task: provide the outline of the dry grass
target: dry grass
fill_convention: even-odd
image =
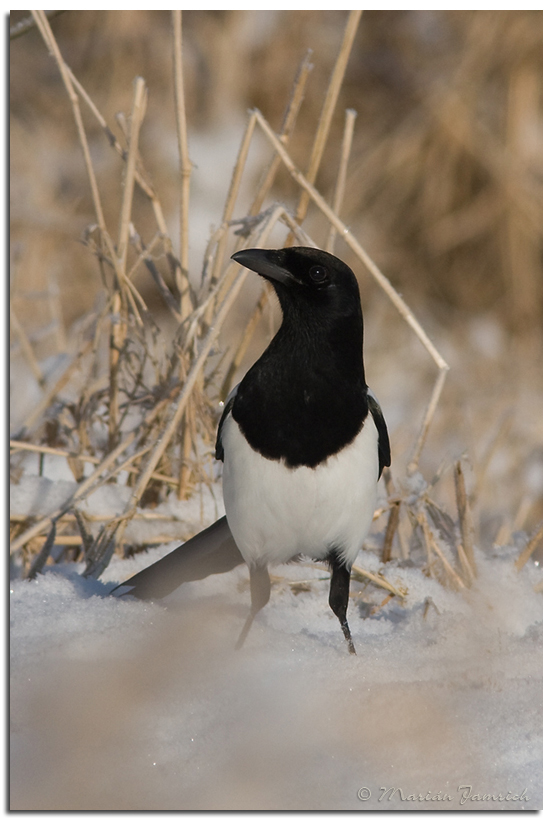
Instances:
[[[354,42],[391,41],[384,25],[370,32],[369,21],[399,22],[396,13],[287,12],[296,16],[290,47],[313,13],[342,24],[328,81],[315,110],[307,89],[311,80],[318,91],[324,72],[313,71],[311,54],[302,49],[278,132],[259,109],[250,110],[219,224],[213,227],[199,271],[192,269],[190,247],[195,178],[187,140],[190,112],[198,116],[198,73],[184,91],[191,41],[182,46],[182,12],[174,12],[155,33],[166,37],[164,55],[172,48],[173,101],[178,171],[166,202],[150,169],[150,143],[144,133],[145,124],[157,119],[161,129],[169,117],[141,77],[117,85],[129,114],[116,117],[121,133],[117,138],[86,82],[78,79],[44,12],[32,12],[35,25],[51,56],[49,84],[69,99],[74,129],[64,119],[62,138],[71,143],[76,126],[90,198],[84,242],[100,273],[95,306],[68,332],[61,315],[73,315],[50,279],[24,278],[45,237],[14,254],[11,307],[15,357],[23,357],[43,396],[12,433],[12,472],[16,482],[22,453],[53,454],[66,459],[78,483],[71,499],[38,521],[13,519],[11,548],[31,577],[45,565],[54,543],[66,547],[66,557],[85,557],[87,574],[98,578],[115,550],[124,550],[126,525],[174,491],[182,500],[208,479],[219,403],[252,354],[269,301],[266,290],[246,308],[243,292],[248,275],[227,259],[240,247],[298,243],[334,248],[355,267],[364,292],[381,293],[388,323],[422,345],[428,360],[418,391],[423,420],[410,426],[404,461],[386,479],[388,501],[376,515],[381,520],[382,560],[423,556],[424,571],[456,589],[468,588],[476,576],[474,509],[486,503],[487,471],[507,429],[502,421],[474,464],[474,489],[467,491],[462,462],[457,455],[426,482],[419,473],[430,429],[448,427],[443,396],[449,364],[398,290],[407,267],[418,284],[410,293],[418,304],[441,296],[442,306],[456,299],[457,309],[486,310],[499,282],[480,288],[477,279],[485,265],[503,280],[503,297],[497,311],[506,327],[520,331],[534,323],[539,306],[535,259],[540,239],[536,144],[521,157],[520,120],[535,130],[539,106],[535,52],[538,23],[535,13],[511,12],[454,13],[446,19],[460,44],[470,44],[471,50],[438,55],[450,82],[424,84],[424,67],[417,66],[409,92],[410,108],[400,123],[389,111],[388,121],[364,126],[362,151],[353,132],[361,117],[348,108],[344,119],[337,104],[340,92],[347,97],[362,63]],[[133,492],[117,519],[97,522],[93,536],[78,506],[99,485],[112,481],[122,472]],[[488,109],[476,115],[480,91],[499,83],[494,57],[507,67],[506,142],[490,127]],[[233,58],[225,52],[227,59],[210,80],[223,86],[220,99],[230,94]],[[65,369],[54,379],[45,378],[43,360],[51,350],[66,357]],[[520,59],[514,59],[513,14],[524,23]],[[356,576],[401,596],[386,580],[356,567]],[[253,48],[261,82],[274,56],[272,48],[262,55]],[[375,105],[384,92],[371,72],[366,106]],[[221,18],[186,12],[197,32]],[[392,283],[364,248],[370,245],[394,275]],[[529,503],[525,516],[512,514],[511,531],[532,523]],[[220,30],[213,38],[211,59],[225,50]],[[536,549],[539,538],[530,538],[517,567]],[[14,241],[26,234],[16,207]],[[176,211],[179,245],[174,247],[169,228]],[[225,23],[239,27],[243,12],[229,12]],[[267,164],[254,186],[252,180],[258,173],[260,144]],[[62,267],[75,254],[56,245]],[[233,335],[228,319],[247,309]],[[307,142],[305,116],[318,125]],[[43,213],[53,220],[57,209],[47,199]],[[406,47],[403,59],[417,61],[417,51]],[[40,309],[24,310],[31,292]],[[435,496],[446,483],[449,505]],[[46,304],[51,318],[45,329],[41,318]],[[172,316],[174,332],[165,333],[166,316]],[[113,156],[120,165],[118,173],[108,172]],[[274,79],[277,89],[285,73],[281,69]],[[506,232],[500,255],[496,238]],[[348,64],[354,79],[344,86]],[[467,263],[470,247],[479,261]],[[74,521],[72,534],[59,533]],[[444,290],[444,270],[452,281]],[[15,91],[22,78],[14,71]],[[272,44],[279,49],[280,28]],[[41,329],[49,344],[40,346]],[[332,187],[333,197],[320,193]]]

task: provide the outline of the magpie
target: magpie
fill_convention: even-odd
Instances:
[[[351,567],[370,528],[376,504],[377,483],[384,467],[391,464],[389,436],[380,405],[365,381],[363,354],[363,317],[357,280],[351,269],[334,255],[312,247],[290,247],[278,250],[248,249],[236,252],[231,258],[272,283],[282,310],[282,324],[266,350],[229,395],[218,426],[215,454],[223,463],[223,493],[226,516],[114,590],[115,595],[130,594],[143,598],[164,597],[183,582],[227,571],[245,561],[250,573],[251,608],[236,645],[241,647],[258,612],[269,602],[270,593],[269,565],[288,562],[302,556],[328,563],[331,572],[329,604],[339,621],[350,653],[356,653],[347,619]]]

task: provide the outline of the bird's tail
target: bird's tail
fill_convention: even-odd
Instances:
[[[229,528],[226,515],[161,559],[132,577],[112,590],[111,594],[120,597],[128,594],[141,599],[156,599],[165,597],[185,582],[199,580],[211,575],[227,572],[244,562]]]

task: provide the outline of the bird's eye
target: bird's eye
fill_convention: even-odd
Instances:
[[[328,278],[328,274],[327,269],[323,266],[318,265],[310,268],[309,273],[310,278],[313,283],[319,285],[324,283]]]

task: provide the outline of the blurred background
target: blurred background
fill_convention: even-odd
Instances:
[[[357,115],[342,218],[413,310],[451,368],[420,466],[427,477],[466,452],[475,471],[473,496],[484,510],[478,521],[490,538],[534,527],[541,518],[542,11],[483,11],[364,11],[356,36],[316,186],[326,199],[332,199],[346,108],[354,108]],[[95,216],[70,104],[58,71],[36,27],[12,39],[10,52],[11,294],[13,309],[46,373],[49,359],[63,350],[72,327],[94,308],[102,287],[97,260],[80,240]],[[197,283],[209,233],[219,224],[233,166],[250,107],[258,107],[276,131],[280,127],[299,64],[310,48],[312,68],[289,151],[300,168],[306,168],[322,104],[348,17],[345,11],[184,11],[183,20],[184,73],[191,162],[191,280]],[[170,11],[65,11],[50,19],[61,53],[117,135],[117,114],[130,111],[133,78],[143,75],[148,89],[148,107],[140,139],[141,157],[165,210],[173,243],[178,247],[178,154],[173,98]],[[398,474],[406,463],[436,376],[436,367],[369,275],[359,275],[366,316],[367,377],[387,413]],[[83,112],[109,229],[117,235],[123,166],[96,120]],[[165,306],[144,270],[133,280],[162,325]],[[143,236],[151,235],[151,203],[137,190],[132,219]],[[254,359],[274,329],[274,304],[255,336],[245,366]],[[294,205],[298,192],[283,169],[275,181],[280,201]],[[25,363],[18,337],[13,336],[12,383],[23,378]],[[251,180],[271,155],[259,139],[254,145]],[[258,297],[254,285],[244,294],[246,316]],[[317,215],[310,212],[304,226],[317,240]],[[335,251],[355,268],[351,253],[339,242]],[[28,16],[28,12],[10,12],[11,28]]]

